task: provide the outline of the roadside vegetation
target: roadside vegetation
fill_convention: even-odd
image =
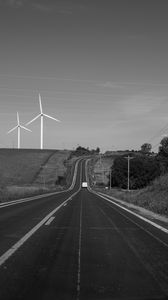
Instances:
[[[142,155],[132,155],[130,161],[129,185],[130,189],[140,189],[147,186],[148,185],[157,177],[161,175],[161,170],[158,158],[154,157],[152,157],[141,154]],[[111,169],[111,187],[117,187],[125,189],[127,189],[128,167],[128,157],[123,156],[116,158],[113,163],[113,165]]]
[[[111,164],[109,167],[110,171],[105,173],[102,168],[99,160],[91,160],[89,164],[89,177],[92,188],[110,195],[117,198],[150,210],[156,213],[168,216],[168,137],[164,137],[161,141],[158,153],[151,153],[151,145],[147,143],[143,144],[140,151],[130,151],[123,153],[118,153],[111,155]],[[128,155],[132,158],[130,161],[130,177],[129,175],[130,190],[127,192],[128,184],[128,160],[127,162]],[[101,159],[102,165],[105,165],[105,161],[110,160],[110,152],[108,155],[104,155]],[[100,177],[98,179],[98,173],[102,173]]]
[[[105,189],[99,187],[95,187],[95,190],[102,192],[119,199],[126,201],[127,203],[131,203],[138,206],[145,208],[152,211],[153,212],[158,214],[167,216],[168,218],[168,174],[166,174],[161,176],[156,179],[148,186],[142,189],[138,190],[131,190],[129,191],[117,188]]]
[[[71,157],[72,157],[76,156],[74,157],[85,156],[96,155],[100,153],[100,148],[98,147],[95,149],[89,149],[89,147],[86,148],[81,146],[78,146],[76,149],[71,152]]]
[[[76,159],[75,158],[70,158],[71,151],[62,150],[48,150],[10,149],[0,149],[0,201],[2,202],[30,196],[38,194],[45,193],[52,191],[58,191],[67,188],[70,186],[73,174],[74,163]]]

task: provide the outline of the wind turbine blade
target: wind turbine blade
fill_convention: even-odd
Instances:
[[[12,132],[13,131],[19,127],[17,126],[15,126],[15,127],[8,131],[7,134]]]
[[[31,132],[33,131],[21,125],[20,126],[21,128],[30,132]]]
[[[41,114],[40,114],[34,118],[30,121],[25,124],[26,125],[28,125],[33,122],[41,116]]]
[[[46,116],[46,117],[54,120],[58,122],[62,122],[61,121],[57,119],[46,114],[43,115]]]
[[[20,125],[19,120],[19,113],[17,111],[17,124]]]
[[[41,95],[39,93],[39,99],[40,109],[41,115],[43,113],[42,108]]]

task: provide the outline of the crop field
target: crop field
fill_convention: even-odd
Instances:
[[[27,196],[37,194],[61,187],[62,188],[63,184],[67,184],[65,178],[71,175],[67,174],[67,170],[72,169],[73,161],[72,162],[68,160],[71,151],[62,150],[49,150],[27,149],[0,149],[0,201],[7,201],[9,200]],[[60,178],[65,181],[60,184],[58,180]]]

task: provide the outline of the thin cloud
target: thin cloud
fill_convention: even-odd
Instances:
[[[106,88],[123,88],[124,87],[123,84],[119,84],[121,83],[106,81],[108,82],[102,83],[97,84],[98,86]]]
[[[123,88],[132,86],[134,87],[138,86],[136,87],[156,87],[154,86],[158,87],[156,86],[168,87],[168,83],[163,83],[152,81],[144,81],[146,82],[140,81],[136,82],[136,81],[133,82],[129,81],[131,82],[126,82],[122,81],[116,82],[107,81],[105,82],[100,82],[95,85],[105,88]]]
[[[42,12],[51,12],[52,11],[52,7],[48,5],[36,3],[32,3],[31,5],[33,9],[35,9]]]
[[[28,0],[1,0],[0,3],[0,5],[11,6],[9,7],[14,7],[18,8],[23,6],[27,1]]]
[[[31,3],[31,7],[34,9],[45,13],[46,12],[54,12],[54,13],[67,15],[72,14],[72,8],[67,6],[67,4],[65,3],[60,3],[58,2],[57,4],[53,4],[48,2],[49,3],[41,3],[34,1],[36,2]]]
[[[146,95],[140,94],[142,95],[134,95],[126,99],[125,99],[120,102],[120,110],[122,115],[126,117],[131,118],[135,117],[135,118],[139,116],[141,118],[145,117],[147,114],[147,117],[157,115],[158,109],[161,105],[162,106],[165,102],[166,97],[162,96],[158,97],[153,95]]]
[[[52,3],[48,1],[44,3],[38,1],[30,0],[0,0],[0,5],[3,6],[7,6],[13,8],[21,8],[25,7],[36,10],[40,12],[46,13],[53,12],[55,13],[67,15],[72,14],[72,10],[75,8],[67,2],[64,2],[62,1],[55,4]]]

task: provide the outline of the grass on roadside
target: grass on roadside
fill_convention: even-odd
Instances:
[[[149,186],[140,190],[128,191],[115,188],[113,188],[110,190],[101,189],[99,188],[98,190],[112,196],[125,201],[136,205],[150,210],[154,212],[159,214],[168,216],[168,174],[166,174],[154,180],[154,182]]]
[[[159,214],[163,215],[168,216],[168,174],[163,175],[157,178],[148,186],[142,189],[129,191],[124,190],[117,188],[112,188],[111,190],[99,187],[94,186],[93,183],[94,173],[93,175],[94,167],[93,162],[90,162],[88,170],[90,181],[91,186],[98,191],[105,193],[117,198],[136,205],[147,209]]]
[[[20,186],[7,186],[9,187],[1,188],[0,191],[0,202],[5,202],[17,199],[25,198],[27,197],[36,195],[45,193],[50,191],[47,188],[31,186],[24,186],[26,187]]]

